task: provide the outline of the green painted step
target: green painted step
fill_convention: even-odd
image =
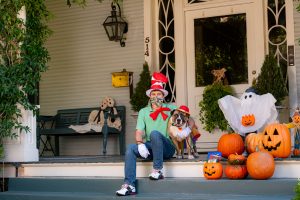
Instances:
[[[100,193],[68,193],[32,192],[7,192],[4,194],[0,194],[0,199],[3,200],[101,200],[120,199],[124,200],[130,199],[153,200],[168,200],[172,199],[177,200],[207,200],[214,199],[214,200],[218,199],[227,200],[285,200],[292,199],[294,195],[257,195],[253,194],[251,195],[221,194],[197,194],[177,193],[173,193],[151,194],[150,193],[144,194],[139,194],[131,196],[124,197],[120,197],[113,194],[107,195]]]
[[[272,199],[291,199],[294,195],[294,188],[297,183],[297,179],[280,179],[258,180],[247,179],[243,180],[231,180],[227,179],[213,180],[206,180],[202,178],[168,178],[158,181],[152,181],[148,179],[138,179],[137,187],[138,191],[138,195],[134,195],[136,199],[212,199],[244,199],[242,200],[265,199],[267,200]],[[94,199],[116,199],[115,192],[119,188],[123,181],[122,179],[81,178],[11,178],[9,181],[9,192],[0,193],[0,200],[14,200],[18,199],[27,200],[47,200],[62,199],[66,200],[77,199],[87,200]]]

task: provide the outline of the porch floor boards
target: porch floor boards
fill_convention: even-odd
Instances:
[[[37,162],[26,162],[26,164],[30,164],[35,163],[35,164],[42,163],[117,163],[124,162],[125,156],[115,155],[92,155],[84,156],[80,155],[76,156],[77,155],[71,156],[58,156],[40,157],[39,161]],[[194,159],[180,159],[174,158],[176,157],[163,161],[166,162],[198,162],[202,161],[202,162],[207,160],[207,154],[199,154],[199,157]],[[297,157],[291,156],[292,157],[284,158],[275,158],[275,161],[299,161],[300,164],[300,158],[298,155]],[[138,158],[137,162],[152,162],[151,160],[139,159]],[[222,159],[221,161],[226,161],[226,159]]]
[[[98,156],[69,156],[49,157],[40,157],[39,163],[76,163],[74,162],[83,163],[113,163],[124,162],[125,156],[113,155],[104,155],[100,156],[96,155]],[[207,154],[201,154],[200,153],[199,158],[191,159],[180,159],[174,158],[166,160],[164,161],[167,162],[194,162],[205,161],[207,158]],[[151,160],[138,159],[137,161],[140,162],[151,162]]]

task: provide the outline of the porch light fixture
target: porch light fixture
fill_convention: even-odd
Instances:
[[[104,27],[107,35],[110,41],[120,41],[120,43],[121,47],[125,47],[125,42],[124,33],[127,33],[128,29],[128,23],[123,19],[121,15],[121,11],[120,7],[118,3],[116,3],[116,5],[113,3],[111,3],[111,7],[112,9],[111,14],[112,15],[107,17],[103,24]],[[117,15],[116,6],[117,5],[118,6],[119,14],[120,15]]]

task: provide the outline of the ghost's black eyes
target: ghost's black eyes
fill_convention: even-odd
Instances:
[[[247,96],[249,95],[245,95],[244,99],[245,98],[246,99],[249,98],[247,97],[252,98],[252,95]]]

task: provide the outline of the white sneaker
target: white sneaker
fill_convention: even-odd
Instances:
[[[134,186],[126,184],[123,184],[121,187],[121,189],[116,191],[116,195],[121,196],[135,195],[136,193],[136,188]]]
[[[157,180],[165,178],[164,177],[162,172],[160,171],[156,171],[154,170],[150,175],[149,173],[149,178],[152,180]]]

